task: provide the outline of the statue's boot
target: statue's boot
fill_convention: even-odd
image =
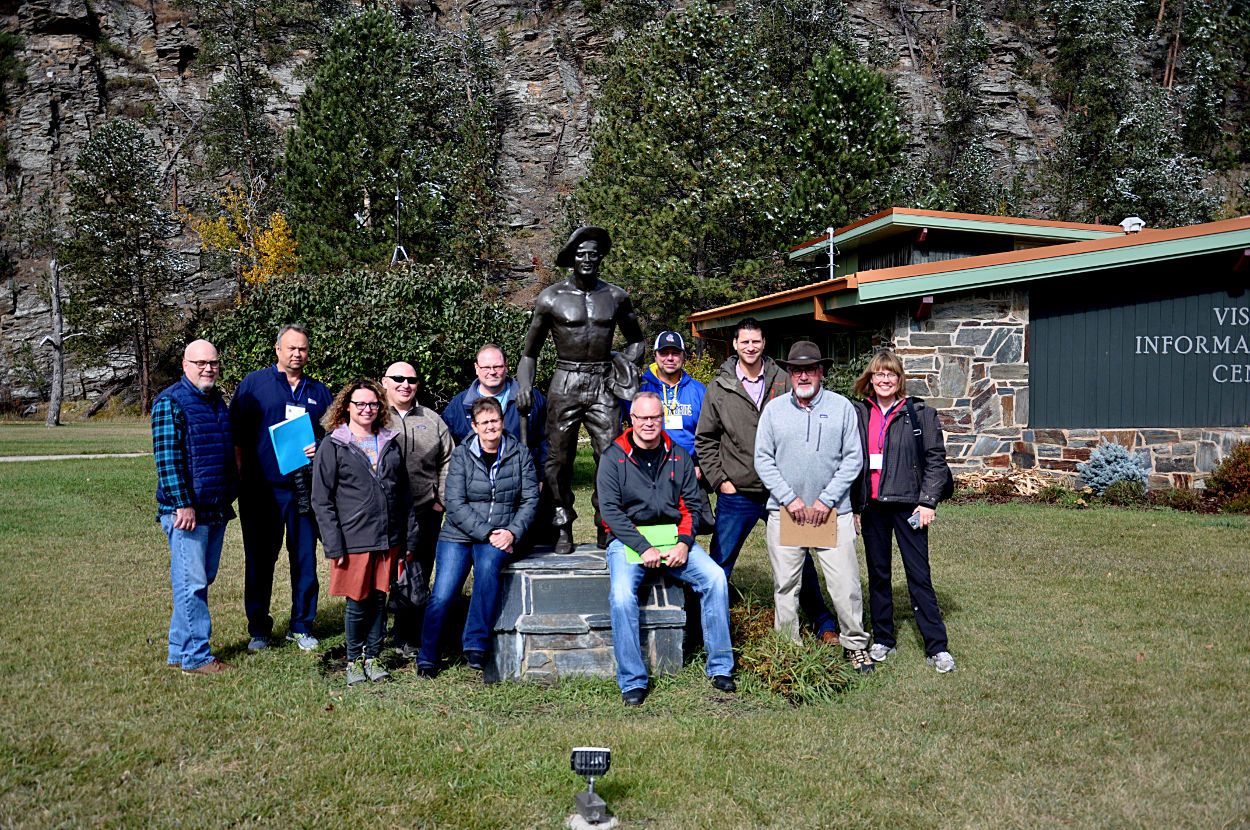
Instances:
[[[558,527],[554,550],[554,554],[570,554],[574,552],[576,546],[573,540],[572,533],[570,525],[563,525]]]

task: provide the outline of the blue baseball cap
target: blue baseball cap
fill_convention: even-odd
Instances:
[[[667,348],[674,348],[684,352],[686,351],[684,340],[681,335],[675,331],[667,330],[660,333],[654,341],[653,351],[657,352]]]

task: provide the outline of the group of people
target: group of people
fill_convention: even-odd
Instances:
[[[214,674],[230,668],[210,653],[207,598],[236,496],[245,552],[245,606],[252,652],[271,647],[274,626],[269,610],[275,564],[284,539],[290,562],[292,609],[285,639],[310,652],[320,645],[312,632],[318,598],[316,539],[330,562],[330,594],[344,597],[348,684],[386,679],[380,655],[386,632],[388,591],[405,568],[431,588],[423,612],[395,605],[391,633],[397,648],[426,677],[440,671],[443,625],[472,568],[475,583],[461,640],[465,663],[480,670],[490,657],[502,567],[525,549],[536,528],[547,448],[543,395],[532,389],[529,410],[521,411],[503,350],[488,343],[475,356],[476,380],[439,414],[415,400],[420,378],[406,361],[391,363],[381,381],[354,380],[336,394],[305,374],[309,333],[291,324],[278,331],[275,364],[245,376],[227,407],[216,384],[221,364],[213,344],[199,339],[185,349],[182,378],[159,395],[152,411],[159,519],[170,543],[173,599],[167,663],[189,674]],[[734,691],[728,584],[744,542],[759,520],[764,520],[778,632],[797,640],[801,607],[821,642],[841,645],[852,667],[864,673],[896,652],[891,575],[892,543],[897,540],[926,657],[939,673],[955,668],[929,571],[927,532],[949,476],[937,413],[904,393],[905,372],[897,355],[878,351],[856,383],[857,403],[822,387],[829,361],[810,341],[797,342],[783,361],[768,358],[760,324],[749,318],[738,324],[731,354],[707,388],[685,371],[686,343],[678,331],[660,332],[623,426],[599,461],[596,486],[611,581],[610,600],[618,685],[628,706],[644,702],[649,680],[638,637],[638,589],[648,569],[665,568],[697,592],[709,675],[717,690]],[[279,469],[268,427],[306,412],[316,425],[306,467],[284,475]],[[836,526],[829,545],[783,545],[782,512],[794,526]],[[865,631],[855,536],[865,539],[872,632]],[[821,593],[816,567],[823,571],[828,605]],[[696,536],[711,531],[708,550]],[[717,494],[714,514],[706,494]]]

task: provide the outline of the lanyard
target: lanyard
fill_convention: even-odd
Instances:
[[[663,406],[667,413],[671,415],[676,415],[678,406],[678,389],[676,384],[671,387],[672,395],[672,404],[669,403],[668,392],[670,388],[668,384],[661,380],[659,384],[661,388]]]
[[[882,412],[882,424],[879,432],[877,449],[883,453],[884,447],[884,436],[892,415],[902,402],[901,400],[895,402],[892,406]],[[874,398],[874,406],[876,406],[876,401]],[[877,406],[878,411],[881,411],[879,406]]]

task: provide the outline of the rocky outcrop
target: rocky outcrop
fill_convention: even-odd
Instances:
[[[0,3],[0,21],[22,37],[27,80],[2,126],[8,145],[8,166],[0,188],[9,207],[7,235],[21,235],[12,220],[37,214],[40,193],[50,194],[53,212],[64,212],[66,178],[91,131],[111,114],[140,116],[165,154],[165,171],[173,200],[185,199],[193,186],[185,171],[195,164],[194,134],[211,80],[194,63],[201,42],[187,12],[170,2],[128,0],[8,0]],[[580,3],[527,0],[411,0],[406,5],[433,15],[438,25],[455,32],[475,28],[494,46],[500,64],[506,116],[500,164],[504,189],[504,269],[515,275],[518,294],[549,276],[564,201],[586,169],[596,85],[586,66],[604,47]],[[862,51],[892,76],[917,148],[942,118],[939,89],[933,75],[940,35],[951,14],[947,2],[862,0],[850,3],[850,22]],[[1044,60],[1009,24],[990,24],[993,53],[981,90],[990,107],[987,144],[1006,168],[1035,161],[1058,130],[1058,117],[1045,92],[1027,79],[1024,69]],[[21,262],[0,303],[0,388],[22,398],[35,397],[38,389],[22,380],[15,355],[47,333],[47,303],[40,297],[47,261],[33,254]],[[309,53],[297,52],[270,70],[281,92],[270,101],[270,115],[279,127],[290,126],[304,83],[298,72]],[[70,393],[97,394],[123,366],[81,373],[69,367]],[[195,295],[200,301],[228,295],[228,282],[197,285]],[[195,242],[186,238],[184,248],[194,256]]]

